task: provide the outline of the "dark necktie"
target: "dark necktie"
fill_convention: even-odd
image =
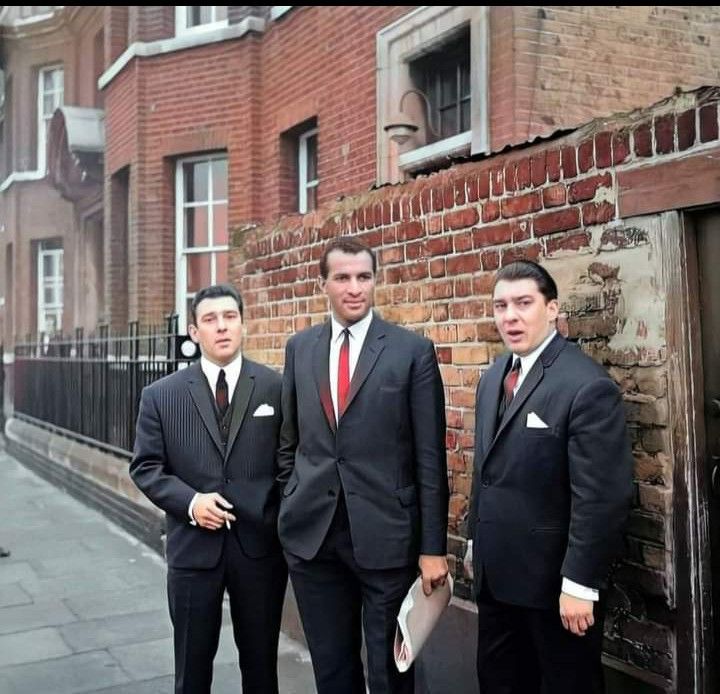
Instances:
[[[338,420],[342,415],[346,405],[350,382],[349,345],[349,328],[343,329],[344,338],[340,349],[338,365],[337,394]]]
[[[225,375],[225,372],[222,368],[219,373],[216,385],[215,395],[217,407],[221,418],[223,418],[227,411],[229,398],[228,397],[228,386]]]
[[[505,408],[507,408],[510,404],[514,396],[514,391],[519,378],[521,366],[521,361],[518,357],[515,361],[510,371],[506,376],[504,380]]]

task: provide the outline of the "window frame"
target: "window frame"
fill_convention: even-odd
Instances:
[[[318,170],[318,128],[314,127],[298,135],[298,209],[299,213],[304,214],[311,210],[308,209],[308,193],[309,189],[313,188],[317,189],[319,185],[319,175],[312,180],[308,180],[308,141],[313,135],[316,139],[315,154],[315,169]]]
[[[175,269],[176,281],[175,302],[180,332],[186,332],[188,323],[187,301],[193,298],[194,293],[187,290],[187,278],[188,274],[187,259],[189,255],[201,254],[210,254],[210,278],[211,284],[217,283],[217,254],[229,252],[229,239],[227,244],[215,244],[213,235],[214,207],[224,203],[227,212],[229,196],[229,187],[226,198],[215,200],[213,196],[213,166],[208,167],[208,196],[206,200],[198,203],[187,203],[185,199],[185,176],[184,165],[224,160],[230,166],[227,152],[214,153],[180,158],[176,161],[175,174],[175,216],[176,238]],[[185,245],[185,209],[205,206],[208,210],[207,223],[209,245],[188,248]],[[226,185],[229,185],[229,167],[228,170]]]
[[[37,170],[44,175],[47,173],[47,129],[46,122],[50,121],[56,109],[64,105],[64,64],[55,64],[38,68],[37,87]],[[59,91],[60,97],[59,103],[55,107],[52,112],[46,116],[44,112],[44,98],[46,94],[57,94],[58,90],[55,87],[47,93],[44,88],[44,76],[48,73],[54,73],[59,71],[62,76],[62,86]]]
[[[175,6],[175,36],[196,34],[223,28],[229,26],[228,18],[218,20],[214,19],[207,23],[197,25],[192,27],[188,26],[188,14],[187,10],[189,6]],[[210,6],[213,17],[215,17],[217,8],[223,6]]]
[[[51,314],[56,315],[57,325],[56,333],[62,332],[62,317],[64,305],[64,248],[56,246],[45,248],[46,241],[40,241],[37,247],[37,334],[55,334],[47,332],[47,316]],[[45,291],[46,287],[53,287],[60,297],[60,302],[45,303]],[[59,274],[44,276],[44,261],[47,256],[53,258],[53,265]]]

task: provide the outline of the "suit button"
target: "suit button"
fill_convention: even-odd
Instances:
[[[481,484],[483,488],[486,488],[490,486],[490,483],[488,479],[482,479]]]
[[[342,457],[341,457],[337,459],[337,463],[340,464],[341,464],[345,463],[345,459]]]
[[[328,496],[331,497],[335,497],[336,495],[335,491],[331,489],[331,490],[328,491]]]
[[[229,478],[225,478],[224,482],[227,484],[229,484],[231,481],[231,479]]]

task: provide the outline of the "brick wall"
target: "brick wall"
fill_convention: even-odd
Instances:
[[[479,378],[502,348],[492,318],[491,293],[495,269],[519,257],[542,261],[558,279],[564,315],[560,329],[606,366],[624,394],[633,444],[637,492],[628,532],[628,555],[617,571],[608,624],[606,650],[613,656],[646,669],[670,681],[673,675],[672,461],[670,455],[664,296],[652,279],[660,272],[660,250],[654,229],[658,216],[623,218],[617,177],[670,158],[718,146],[717,94],[682,95],[652,109],[608,122],[594,122],[569,136],[452,169],[407,183],[339,201],[303,218],[287,218],[276,225],[234,230],[231,272],[247,303],[245,348],[262,362],[281,367],[286,338],[297,330],[326,319],[327,304],[316,285],[317,261],[327,238],[354,233],[377,251],[380,265],[375,303],[383,317],[426,335],[435,342],[446,391],[447,414],[448,480],[450,487],[450,553],[459,559],[464,551],[462,518],[467,508],[473,457],[474,391]],[[459,560],[454,561],[459,596],[470,595]]]

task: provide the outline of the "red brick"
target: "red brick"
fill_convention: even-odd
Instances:
[[[561,153],[563,176],[566,179],[573,178],[577,175],[576,154],[575,146],[567,146],[562,148]]]
[[[496,201],[487,201],[482,207],[482,212],[481,217],[483,223],[488,223],[494,221],[500,217],[500,203]]]
[[[511,192],[518,189],[517,176],[517,162],[510,162],[505,166],[504,171],[505,191]]]
[[[516,260],[537,260],[540,256],[542,249],[541,245],[538,243],[533,243],[535,244],[514,246],[503,251],[502,254],[502,265],[504,266]]]
[[[546,152],[544,151],[532,156],[530,160],[531,176],[531,180],[533,187],[538,187],[544,184],[547,179],[546,156]]]
[[[417,221],[411,221],[409,222],[404,222],[398,225],[397,230],[397,238],[400,242],[419,238],[425,235],[424,229],[421,223]]]
[[[476,208],[472,207],[446,213],[444,217],[444,223],[446,228],[450,230],[454,230],[472,227],[475,224],[479,221],[478,213]]]
[[[484,171],[479,174],[477,179],[478,193],[478,200],[484,200],[489,197],[490,185],[490,176],[488,171]]]
[[[454,235],[453,240],[453,249],[455,253],[462,253],[471,250],[473,247],[473,235],[472,231],[467,231]]]
[[[475,248],[479,248],[512,242],[512,230],[510,222],[506,222],[501,224],[481,227],[473,230],[473,244]]]
[[[643,123],[636,128],[633,132],[634,138],[634,150],[636,155],[640,157],[648,157],[652,156],[652,135],[650,125],[649,123]]]
[[[445,259],[434,259],[430,261],[429,268],[430,276],[434,278],[441,277],[445,276],[446,273],[445,268]]]
[[[543,197],[543,207],[548,208],[565,205],[567,198],[567,192],[564,184],[556,184],[543,189],[542,193]]]
[[[598,224],[607,223],[615,218],[615,205],[608,202],[602,202],[600,203],[590,203],[583,205],[582,212],[583,226],[588,226]]]
[[[466,179],[463,177],[454,181],[454,205],[459,206],[465,205],[466,201]]]
[[[593,140],[586,140],[578,146],[578,169],[580,173],[585,173],[594,167],[594,144]]]
[[[406,282],[420,280],[428,277],[428,266],[427,262],[421,261],[419,262],[405,265],[400,268],[400,277],[403,282]]]
[[[535,236],[541,236],[552,233],[569,230],[580,226],[580,210],[576,207],[546,213],[536,216],[533,221],[533,227]]]
[[[571,203],[592,199],[600,187],[610,188],[612,185],[612,180],[610,172],[605,174],[592,176],[573,183],[569,186],[568,193],[568,202]]]
[[[612,138],[612,155],[613,165],[618,165],[624,162],[628,157],[630,153],[629,133],[626,129],[622,131],[613,133]]]
[[[532,220],[529,216],[528,218],[521,220],[511,220],[510,224],[512,232],[512,242],[517,243],[531,238]]]
[[[542,209],[542,195],[538,190],[533,192],[510,198],[504,198],[501,203],[502,216],[508,218],[528,214]]]
[[[695,139],[696,132],[695,125],[695,109],[690,109],[677,116],[678,151],[683,151],[693,146]]]
[[[466,180],[467,182],[467,203],[476,202],[479,198],[479,182],[478,177],[473,175],[474,176],[468,176]],[[487,174],[484,175],[487,177]]]
[[[717,104],[714,103],[703,106],[699,112],[700,128],[700,141],[704,143],[718,139],[718,119]]]
[[[517,189],[521,190],[530,186],[531,182],[531,170],[530,159],[526,157],[517,162]]]
[[[546,239],[546,250],[549,255],[560,250],[577,250],[589,246],[590,236],[588,232],[583,232],[555,238],[550,238]]]
[[[448,276],[452,276],[467,273],[473,273],[481,268],[480,255],[476,253],[468,253],[447,258],[446,263],[446,271]]]
[[[561,163],[560,150],[549,150],[547,154],[546,164],[548,176],[548,180],[551,182],[556,182],[560,180],[561,176]]]
[[[659,154],[664,154],[674,151],[674,145],[675,117],[673,113],[660,116],[654,118],[654,123],[656,146],[656,152]]]
[[[481,258],[482,269],[486,271],[490,271],[495,270],[499,267],[499,261],[500,257],[498,251],[486,251],[482,253]]]
[[[492,194],[495,196],[501,196],[504,192],[503,169],[502,167],[495,167],[490,170],[490,181]]]
[[[595,135],[595,157],[597,168],[606,168],[612,165],[612,153],[611,144],[612,132],[603,132]]]

